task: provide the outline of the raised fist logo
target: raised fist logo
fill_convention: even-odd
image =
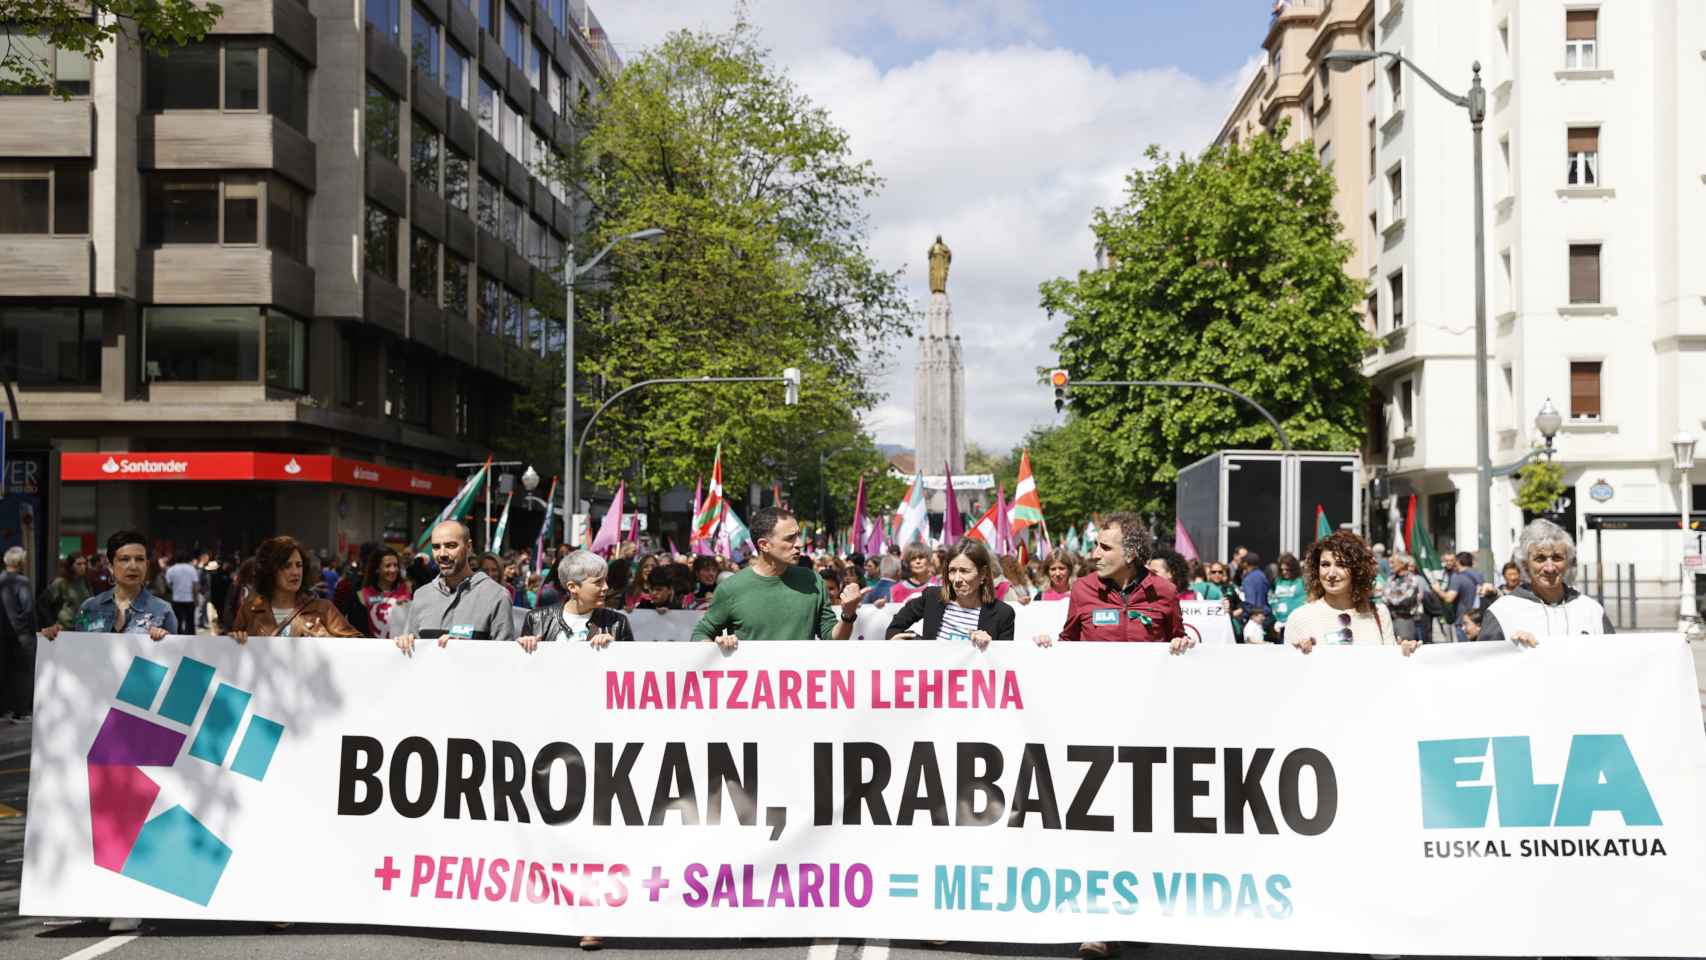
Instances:
[[[145,767],[171,767],[180,762],[204,762],[224,767],[240,728],[245,732],[228,769],[257,781],[263,780],[285,728],[281,723],[252,714],[245,730],[242,725],[252,695],[222,682],[208,699],[214,668],[190,657],[182,657],[154,719],[111,707],[88,754],[89,797],[94,859],[97,865],[204,906],[209,903],[232,851],[185,808],[176,804],[151,819],[147,818],[161,788],[141,770]],[[114,699],[151,713],[168,668],[144,657],[135,657]]]

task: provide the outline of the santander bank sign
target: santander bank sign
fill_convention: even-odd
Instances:
[[[345,485],[448,498],[459,490],[461,481],[453,477],[317,454],[296,454],[261,451],[161,452],[66,452],[61,454],[61,479],[68,482],[177,481],[249,481]]]
[[[100,471],[110,476],[121,475],[146,474],[150,475],[167,474],[185,475],[189,467],[189,461],[178,459],[133,458],[127,455],[122,460],[115,456],[110,456],[101,464]]]

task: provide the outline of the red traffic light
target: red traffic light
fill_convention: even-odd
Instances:
[[[1056,369],[1051,372],[1050,377],[1050,382],[1053,387],[1057,389],[1063,388],[1067,386],[1069,382],[1069,375],[1067,371],[1063,369]]]

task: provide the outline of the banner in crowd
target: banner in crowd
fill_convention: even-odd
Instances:
[[[21,910],[22,914],[328,922],[605,935],[874,937],[1029,942],[1128,940],[1367,953],[1706,955],[1705,745],[1687,646],[1676,637],[1548,638],[1533,652],[1502,644],[1435,646],[1406,659],[1393,647],[1269,648],[1211,645],[1174,657],[1160,644],[1004,645],[751,643],[727,654],[712,644],[546,644],[530,655],[514,644],[421,645],[409,659],[383,641],[122,636],[66,634],[40,648]]]

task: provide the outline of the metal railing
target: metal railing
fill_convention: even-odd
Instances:
[[[1573,581],[1574,586],[1600,603],[1614,626],[1619,631],[1676,629],[1681,599],[1681,583],[1675,566],[1667,569],[1658,564],[1614,563],[1605,564],[1585,562],[1578,564]],[[1699,588],[1694,593],[1697,616],[1706,597]]]

